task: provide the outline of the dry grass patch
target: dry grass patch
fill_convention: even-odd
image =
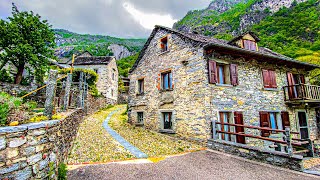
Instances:
[[[148,130],[138,127],[133,126],[127,123],[126,105],[121,105],[121,110],[113,115],[109,123],[112,128],[125,139],[145,153],[150,157],[154,157],[166,155],[170,155],[184,152],[189,151],[193,151],[202,148],[201,146],[194,143],[189,142],[177,139],[173,137]]]
[[[130,152],[126,150],[117,142],[109,135],[102,125],[109,113],[117,109],[119,107],[117,106],[113,107],[110,107],[100,111],[92,115],[85,119],[83,123],[81,123],[76,139],[74,143],[72,151],[68,159],[69,164],[75,163],[92,162],[107,162],[115,160],[120,160],[129,159],[134,157]]]

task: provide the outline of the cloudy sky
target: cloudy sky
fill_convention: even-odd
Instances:
[[[49,21],[53,28],[60,28],[83,34],[86,33],[108,35],[119,37],[146,37],[149,35],[155,24],[163,25],[168,27],[172,27],[173,23],[181,18],[190,10],[206,8],[210,3],[211,0],[0,0],[0,18],[3,19],[11,15],[11,3],[13,2],[18,6],[19,10],[33,11]]]

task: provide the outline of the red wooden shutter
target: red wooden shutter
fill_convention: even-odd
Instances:
[[[237,86],[239,84],[238,77],[238,68],[236,64],[230,64],[230,69],[231,83],[233,86]]]
[[[269,71],[268,70],[264,70],[263,68],[262,72],[263,78],[264,87],[267,88],[271,88],[270,84],[270,80]]]
[[[289,114],[288,112],[281,112],[282,124],[283,130],[285,130],[285,127],[290,127],[290,123]]]
[[[157,89],[160,90],[161,88],[161,74],[158,74],[157,85]]]
[[[217,83],[217,77],[216,68],[217,70],[216,62],[214,61],[210,61],[209,59],[208,63],[209,63],[208,67],[209,65],[209,83],[213,84]]]
[[[294,86],[293,88],[294,83],[293,74],[289,72],[287,74],[288,87],[289,85],[288,90],[289,99],[295,98],[294,97]]]
[[[270,128],[270,126],[269,113],[267,112],[260,112],[260,127],[269,128]],[[261,130],[261,136],[264,137],[269,137],[270,133],[270,131],[265,130]]]
[[[276,74],[275,71],[269,70],[269,74],[270,82],[269,86],[272,88],[277,88],[276,78]]]
[[[243,116],[242,112],[234,112],[234,118],[235,124],[239,124],[244,125],[243,120]],[[245,137],[240,135],[236,135],[237,144],[238,143],[246,144],[245,143]],[[236,127],[236,133],[244,133],[244,127]]]

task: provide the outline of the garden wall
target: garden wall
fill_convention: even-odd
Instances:
[[[76,109],[69,114],[65,119],[59,120],[55,120],[10,127],[0,127],[0,179],[10,178],[15,179],[23,179],[36,178],[38,179],[57,178],[57,168],[59,163],[66,161],[74,139],[77,133],[79,125],[83,118],[84,112],[80,109]]]
[[[1,82],[0,83],[0,91],[2,91],[14,96],[24,92],[31,92],[31,91],[36,89],[38,87],[34,86],[25,86],[14,84],[7,83]]]
[[[240,144],[231,142],[209,139],[211,140],[208,140],[208,147],[211,149],[224,152],[226,153],[235,155],[249,159],[273,165],[298,171],[303,171],[303,164],[302,166],[303,157],[298,155],[294,155],[290,157],[288,154],[280,152],[275,151],[271,151],[269,150],[256,147],[249,146],[244,144]]]

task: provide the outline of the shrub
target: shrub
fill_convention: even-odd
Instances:
[[[66,164],[62,163],[60,163],[58,169],[58,180],[66,180],[67,178],[67,168]]]
[[[22,99],[21,98],[17,98],[10,95],[4,92],[0,92],[0,126],[6,125],[7,123],[8,117],[10,112],[15,110],[19,108],[19,107],[22,103]],[[19,115],[18,113],[17,115]],[[14,119],[16,119],[15,117]]]
[[[10,74],[7,70],[3,69],[1,70],[0,71],[0,81],[2,82],[13,83],[14,81],[13,77],[11,76],[10,75]]]

